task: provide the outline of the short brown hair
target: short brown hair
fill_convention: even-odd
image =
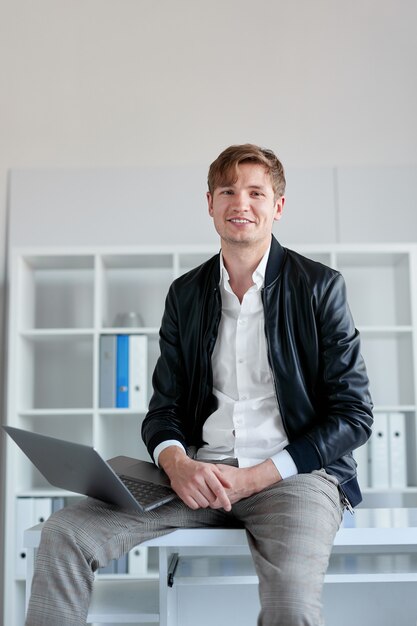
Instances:
[[[233,183],[237,180],[238,168],[241,163],[250,162],[264,166],[271,179],[272,188],[276,199],[284,195],[286,183],[284,169],[282,164],[273,151],[253,144],[245,144],[241,145],[233,145],[225,149],[210,166],[208,176],[208,186],[211,195],[218,186],[226,186]]]

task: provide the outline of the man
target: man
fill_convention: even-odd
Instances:
[[[221,240],[221,253],[175,281],[169,291],[160,333],[160,354],[153,377],[154,392],[141,432],[152,458],[165,470],[179,499],[142,516],[90,499],[52,516],[43,532],[26,625],[78,626],[85,623],[95,570],[147,539],[173,528],[211,526],[245,526],[258,577],[261,606],[258,626],[318,626],[323,624],[321,609],[322,586],[332,546],[345,507],[355,506],[361,498],[351,451],[368,440],[372,421],[372,407],[365,368],[359,350],[359,338],[347,306],[344,283],[339,273],[282,247],[272,235],[273,223],[281,218],[284,202],[285,180],[282,165],[272,152],[250,144],[228,148],[212,163],[209,173],[208,209]]]

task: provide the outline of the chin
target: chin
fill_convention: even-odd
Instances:
[[[223,240],[230,244],[236,245],[247,246],[251,245],[251,244],[255,243],[255,240],[251,238],[245,237],[224,237]]]

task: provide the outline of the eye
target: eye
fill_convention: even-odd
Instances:
[[[229,189],[224,189],[226,190],[221,191],[221,195],[233,195],[233,191]]]

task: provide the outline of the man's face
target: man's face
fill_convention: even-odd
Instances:
[[[239,166],[237,180],[229,185],[217,187],[212,194],[207,192],[209,214],[213,219],[215,227],[223,243],[238,245],[266,247],[270,242],[273,222],[280,219],[284,203],[284,197],[274,199],[274,193],[269,175],[263,165],[252,163],[243,163]]]

